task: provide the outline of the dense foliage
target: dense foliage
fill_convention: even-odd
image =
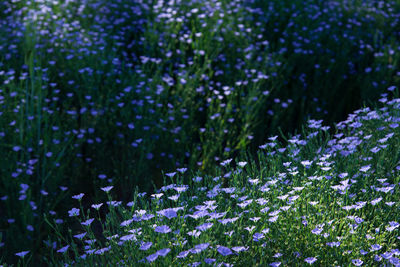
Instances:
[[[64,256],[65,262],[78,266],[138,266],[152,264],[158,266],[196,266],[200,265],[237,266],[298,266],[314,263],[319,266],[360,266],[364,264],[368,266],[399,266],[400,222],[400,151],[400,98],[389,100],[382,98],[385,106],[378,110],[362,108],[337,125],[337,133],[332,137],[327,133],[328,127],[322,126],[321,121],[310,120],[303,135],[297,135],[288,139],[288,145],[282,146],[274,135],[257,153],[258,160],[240,161],[233,168],[232,159],[225,159],[219,166],[217,176],[190,176],[183,170],[166,174],[168,181],[158,191],[147,197],[145,193],[137,193],[133,201],[126,203],[116,200],[113,186],[99,188],[109,199],[103,203],[95,203],[85,211],[79,203],[86,197],[83,193],[72,197],[80,202],[68,211],[71,222],[77,221],[82,229],[71,231],[69,237],[60,236],[48,241],[49,247],[55,241],[53,250]],[[101,231],[96,233],[93,226],[94,222],[100,223]],[[105,219],[100,218],[98,210],[107,211]]]
[[[179,202],[168,201],[148,206],[157,200],[143,200],[134,192],[146,192],[150,195],[171,180],[163,181],[162,173],[180,173],[180,182],[188,186],[197,170],[205,177],[225,176],[230,170],[216,168],[228,158],[232,158],[231,174],[236,177],[237,159],[249,152],[249,164],[241,169],[259,167],[245,175],[254,175],[266,182],[262,169],[267,158],[258,158],[257,149],[272,135],[283,133],[278,139],[285,146],[294,144],[282,137],[300,130],[310,119],[323,120],[331,126],[368,101],[377,101],[386,88],[399,82],[400,72],[398,65],[400,44],[399,35],[400,5],[399,1],[317,0],[188,1],[178,0],[13,0],[0,2],[0,260],[11,264],[20,260],[20,251],[30,251],[23,263],[37,264],[57,260],[62,240],[56,233],[67,236],[68,230],[77,231],[82,225],[69,219],[71,208],[81,192],[85,194],[81,201],[80,215],[88,216],[85,211],[94,203],[106,203],[110,197],[97,189],[111,186],[120,201],[128,202],[138,198],[142,209],[157,210]],[[124,234],[117,224],[120,218],[126,219],[136,211],[136,205],[127,211],[118,207],[110,209],[111,215],[101,208],[92,230],[105,246],[116,246],[104,238],[110,234]],[[280,160],[273,159],[268,168],[268,177],[276,176],[281,167]],[[313,145],[307,145],[298,152],[306,159],[316,157]],[[252,250],[250,259],[270,263],[271,256]],[[114,256],[135,265],[137,258],[126,259],[123,255],[126,245],[114,250]],[[225,183],[236,181],[231,187],[244,186],[244,171],[237,179],[219,178]],[[65,242],[80,256],[85,249],[66,238]],[[182,195],[182,201],[191,201],[185,194],[194,195],[200,187],[195,186]],[[336,133],[333,127],[323,133],[320,142],[328,142],[330,134]],[[204,178],[201,183],[208,188],[219,182]],[[394,166],[395,158],[382,160],[387,168]],[[100,221],[113,220],[108,226],[106,234]],[[234,204],[227,215],[240,214]],[[214,234],[217,242],[222,234],[219,228]],[[221,209],[230,206],[229,202],[217,204]],[[338,168],[359,168],[354,163]],[[49,249],[56,240],[56,249],[49,255]],[[296,232],[288,233],[280,238],[289,238]],[[382,115],[381,123],[392,120]],[[169,227],[177,228],[178,220],[174,221]],[[149,242],[151,232],[143,232]],[[132,245],[136,257],[142,256]],[[223,243],[209,243],[210,248]],[[389,223],[386,219],[374,223]],[[330,259],[319,256],[322,262]],[[173,211],[181,216],[184,211]],[[195,225],[189,222],[186,229]]]

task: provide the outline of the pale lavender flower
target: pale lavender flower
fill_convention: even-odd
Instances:
[[[68,211],[69,215],[69,217],[78,216],[79,216],[79,214],[80,210],[76,208],[72,208],[72,209]]]
[[[86,232],[79,234],[73,236],[78,239],[83,239],[83,237],[85,237],[87,233]]]
[[[306,263],[311,264],[312,264],[317,261],[317,258],[313,257],[308,257],[310,258],[306,258],[305,261]]]
[[[238,165],[243,168],[243,167],[247,165],[247,162],[238,162]]]
[[[59,253],[64,253],[68,250],[69,246],[68,244],[67,246],[63,247],[56,251]]]
[[[339,247],[341,243],[338,241],[336,242],[332,242],[326,243],[327,246],[332,247]]]
[[[353,259],[352,262],[355,266],[361,266],[363,263],[363,261],[359,259]]]
[[[275,262],[268,264],[272,267],[279,267],[281,264],[281,262]]]
[[[186,258],[187,256],[188,254],[189,256],[190,251],[183,251],[179,253],[177,257],[178,258]]]
[[[189,187],[185,185],[181,186],[176,186],[172,188],[179,193],[181,193],[187,191]]]
[[[375,205],[379,203],[382,199],[382,197],[380,197],[378,198],[373,200],[372,199],[370,203],[374,206]]]
[[[120,240],[123,241],[136,241],[137,239],[135,234],[131,234],[127,235],[120,237]]]
[[[156,212],[159,214],[168,218],[169,219],[177,217],[177,213],[174,209],[170,208],[166,209]]]
[[[104,203],[101,203],[97,204],[92,204],[91,207],[97,210],[101,209],[100,208],[103,204]]]
[[[367,166],[362,166],[360,169],[361,172],[367,172],[371,167],[371,165],[365,165]]]
[[[259,242],[260,240],[264,238],[264,234],[260,233],[256,233],[254,234],[253,235],[253,239],[255,242]]]
[[[92,218],[89,219],[83,222],[80,223],[83,225],[88,226],[95,220]]]
[[[271,217],[267,220],[270,222],[276,222],[278,219],[279,215]]]
[[[112,186],[106,186],[108,187],[103,187],[100,189],[107,193],[108,192],[114,187]]]
[[[389,221],[389,226],[386,227],[386,230],[390,232],[391,232],[400,226],[400,224],[398,222],[392,221],[390,223]]]
[[[172,231],[170,227],[166,225],[161,225],[163,226],[158,226],[155,228],[155,232],[162,233],[168,233]]]
[[[197,226],[196,229],[202,231],[202,232],[207,230],[210,229],[213,225],[213,223],[204,223],[204,224]]]
[[[237,246],[239,247],[232,247],[232,250],[238,253],[243,251],[247,251],[248,249],[248,248],[241,246]]]
[[[371,247],[371,251],[377,251],[381,249],[383,247],[381,245],[377,244],[373,244]]]
[[[84,193],[80,193],[80,194],[72,196],[73,199],[81,200],[84,195]]]
[[[172,172],[170,173],[166,173],[165,175],[171,178],[173,178],[175,176],[176,172]]]
[[[151,219],[155,217],[155,215],[151,214],[146,214],[144,215],[143,215],[141,219],[142,221],[146,221]]]
[[[189,250],[192,252],[190,253],[196,254],[201,252],[209,247],[209,243],[204,243],[196,245],[193,249]]]
[[[389,261],[392,265],[398,267],[396,266],[400,266],[400,259],[395,257],[391,257],[389,260]]]
[[[217,259],[205,258],[204,261],[206,264],[210,264],[210,265],[214,263],[216,260]]]
[[[120,226],[125,227],[129,225],[133,222],[133,219],[129,219],[127,220],[126,220],[122,222],[121,222]]]
[[[27,251],[22,251],[15,254],[16,256],[24,258],[23,257],[30,252],[29,250]]]
[[[225,166],[229,164],[232,160],[233,159],[228,159],[220,163],[221,166]]]
[[[162,249],[156,252],[157,255],[160,256],[164,257],[172,250],[169,248],[164,248],[166,249]]]
[[[178,168],[177,171],[183,174],[184,173],[187,171],[187,168]]]
[[[147,243],[143,243],[139,249],[141,250],[145,250],[144,251],[149,249],[152,245],[154,243],[150,242],[145,242]]]
[[[173,201],[177,201],[180,196],[180,194],[175,194],[177,195],[173,195],[167,198]]]
[[[203,232],[196,230],[192,230],[194,231],[191,231],[187,233],[189,236],[193,236],[196,237],[201,236],[199,235]]]
[[[228,247],[220,246],[217,249],[218,253],[219,253],[224,256],[227,256],[233,254],[233,252]]]
[[[156,260],[157,259],[159,255],[157,253],[153,253],[155,254],[152,254],[147,257],[146,258],[148,262],[152,262]]]

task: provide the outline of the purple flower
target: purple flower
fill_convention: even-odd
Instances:
[[[88,233],[85,232],[80,234],[74,235],[75,238],[79,239],[83,239],[83,237]]]
[[[159,214],[168,218],[169,219],[177,217],[177,213],[174,209],[170,208],[166,209],[156,212]]]
[[[156,252],[157,255],[160,256],[164,257],[172,250],[169,248],[164,248],[166,249],[162,249]]]
[[[114,187],[112,186],[106,186],[108,187],[103,187],[100,189],[107,193],[108,192]]]
[[[219,253],[224,256],[227,256],[233,254],[233,252],[228,247],[220,246],[219,246],[217,250],[218,252]]]
[[[311,231],[313,234],[320,235],[323,230],[323,229],[316,227],[318,228],[316,228]]]
[[[151,242],[145,242],[147,243],[143,243],[139,249],[142,250],[147,250],[151,247],[153,243]]]
[[[170,173],[166,173],[165,175],[171,178],[175,176],[176,172],[172,172]]]
[[[248,249],[248,248],[241,246],[237,247],[232,247],[232,250],[238,253],[242,251],[247,251]]]
[[[261,238],[262,240],[264,238],[264,234],[260,233],[256,233],[253,235],[253,239],[255,242],[259,242]]]
[[[213,223],[205,223],[201,225],[196,227],[196,229],[202,231],[202,232],[207,230],[211,228],[213,225]]]
[[[394,266],[400,266],[400,259],[395,257],[391,257],[389,260],[390,263]]]
[[[216,260],[217,259],[205,258],[204,261],[206,264],[213,264]]]
[[[29,250],[27,251],[22,251],[15,254],[15,255],[19,257],[23,257],[30,252]]]
[[[99,173],[98,178],[102,180],[108,177],[104,174],[100,174]]]
[[[145,221],[148,220],[153,219],[151,218],[156,217],[152,214],[146,214],[142,216],[141,220]]]
[[[233,159],[228,159],[220,163],[221,166],[225,166],[229,164],[232,160]]]
[[[187,171],[187,168],[178,168],[177,170],[181,173],[183,173]]]
[[[158,257],[159,255],[157,253],[153,253],[155,254],[152,254],[145,258],[149,261],[150,262],[151,262],[155,261]]]
[[[360,168],[361,173],[362,172],[367,172],[371,167],[371,165],[367,165]]]
[[[91,207],[97,210],[101,209],[100,208],[103,204],[104,203],[101,203],[97,204],[92,204]]]
[[[183,251],[179,253],[177,257],[178,258],[186,258],[187,256],[190,252],[191,251]]]
[[[69,217],[78,216],[79,216],[79,214],[80,210],[76,208],[72,208],[72,209],[68,211],[69,215]]]
[[[161,233],[167,233],[171,232],[171,228],[166,225],[161,225],[163,226],[157,226],[155,229],[156,232]]]
[[[188,235],[197,237],[200,236],[201,232],[202,231],[194,230],[192,231],[191,231],[187,233]]]
[[[281,264],[281,262],[274,262],[269,265],[272,267],[279,267]]]
[[[120,237],[120,240],[125,241],[129,241],[133,240],[136,241],[137,239],[135,234],[131,234],[127,235]]]
[[[68,244],[67,246],[63,247],[56,251],[59,253],[64,253],[68,250],[69,246]]]
[[[326,243],[327,246],[332,247],[339,247],[341,243],[339,241],[337,242],[332,242]]]
[[[379,203],[382,199],[382,197],[379,197],[379,198],[372,200],[371,199],[371,204],[374,206]]]
[[[84,195],[84,193],[80,193],[80,194],[72,196],[73,199],[81,200]]]
[[[91,224],[94,220],[95,219],[91,218],[87,220],[86,221],[81,223],[83,225],[87,226]]]
[[[201,252],[209,247],[209,243],[204,243],[196,245],[193,249],[189,250],[192,252],[190,253],[196,254]]]
[[[316,260],[317,262],[317,258],[313,257],[308,257],[310,258],[306,258],[305,261],[306,262],[309,264],[313,264]]]
[[[377,251],[381,249],[382,247],[382,246],[378,244],[375,244],[371,246],[371,251]]]
[[[246,162],[238,162],[238,165],[242,168],[248,163]]]
[[[173,195],[167,198],[173,201],[177,201],[180,195],[181,194],[175,194],[177,195]]]
[[[184,185],[182,186],[176,186],[172,188],[179,193],[187,191],[189,187]]]
[[[363,261],[359,259],[353,259],[352,262],[355,266],[361,266],[363,263]]]

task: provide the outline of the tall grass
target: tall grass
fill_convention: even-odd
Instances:
[[[311,117],[331,123],[339,120],[366,101],[377,100],[385,88],[399,82],[397,25],[400,6],[398,2],[352,1],[157,1],[98,0],[78,1],[35,1],[22,0],[0,2],[0,156],[0,216],[1,254],[6,262],[15,262],[18,258],[15,253],[22,250],[30,250],[36,264],[42,262],[48,235],[54,231],[45,221],[51,216],[56,217],[60,230],[66,230],[64,216],[74,201],[69,197],[86,191],[81,204],[86,208],[92,203],[107,201],[98,188],[113,185],[121,200],[127,201],[135,197],[135,190],[150,192],[163,185],[162,174],[185,168],[216,176],[215,166],[227,158],[235,158],[247,151],[254,156],[258,147],[270,136],[279,132],[294,133]]]

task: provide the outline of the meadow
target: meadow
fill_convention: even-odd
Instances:
[[[399,98],[400,2],[393,0],[384,1],[334,0],[163,1],[139,0],[13,0],[0,2],[0,264],[23,266],[56,265],[100,266],[179,265],[292,266],[313,264],[321,266],[399,265],[399,169]]]

